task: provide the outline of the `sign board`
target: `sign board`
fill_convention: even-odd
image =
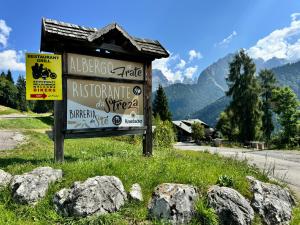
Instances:
[[[26,56],[26,100],[62,100],[62,64],[61,55],[49,54],[43,54],[27,53]]]
[[[141,81],[144,80],[144,68],[142,63],[113,59],[75,54],[69,53],[67,57],[68,59],[68,74],[85,76],[89,76],[107,78],[113,78],[129,80],[137,80]]]
[[[133,127],[144,127],[144,111],[143,98],[144,92],[142,84],[110,82],[94,80],[74,79],[67,78],[67,130],[85,129],[94,128]]]

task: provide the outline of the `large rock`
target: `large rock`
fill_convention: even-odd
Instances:
[[[8,186],[11,181],[12,177],[12,175],[11,174],[4,171],[0,169],[0,188],[3,187],[4,187]]]
[[[173,224],[187,224],[192,218],[194,214],[194,209],[195,201],[199,198],[198,189],[195,187],[190,185],[180,184],[165,183],[156,187],[148,206],[149,212],[149,216],[152,218],[165,220]]]
[[[114,176],[97,176],[92,178],[88,178],[85,182],[75,182],[71,189],[63,189],[56,193],[54,197],[53,202],[55,206],[56,211],[65,216],[70,216],[81,217],[90,215],[95,214],[104,214],[114,212],[120,209],[124,204],[127,199],[127,195],[120,179]]]
[[[227,225],[235,224],[236,225],[250,225],[254,217],[254,212],[250,204],[240,193],[235,190],[231,188],[225,187],[221,187],[214,185],[208,191],[208,198],[209,206],[215,209],[215,211],[219,218],[220,224]]]
[[[292,196],[288,190],[277,185],[262,182],[252,177],[248,176],[247,179],[249,180],[253,194],[253,199],[251,203],[252,207],[260,214],[266,224],[271,225],[277,225],[289,224],[291,219],[292,213],[292,206],[295,205],[295,201]]]
[[[143,197],[141,188],[139,184],[137,183],[135,183],[135,185],[134,183],[130,189],[129,195],[130,199],[139,201],[143,201]]]
[[[39,167],[28,173],[22,175],[18,175],[14,176],[12,180],[10,185],[13,193],[13,198],[16,202],[24,204],[35,204],[39,200],[45,196],[48,189],[50,183],[54,182],[62,177],[62,170],[58,169],[54,169],[50,167]]]

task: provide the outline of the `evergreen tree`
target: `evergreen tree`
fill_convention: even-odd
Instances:
[[[6,78],[6,74],[2,71],[0,75],[0,78]]]
[[[28,107],[28,105],[26,99],[26,82],[24,78],[20,74],[19,76],[16,84],[17,90],[18,88],[17,101],[17,108],[22,111],[27,111]]]
[[[14,82],[11,71],[9,69],[6,75],[6,79],[11,82],[14,83]]]
[[[168,101],[163,88],[160,84],[157,90],[153,104],[153,111],[154,117],[159,116],[162,121],[169,120],[167,121],[171,121],[171,113],[169,110],[168,105]]]
[[[263,115],[262,118],[262,128],[264,136],[267,142],[269,142],[271,137],[271,133],[273,132],[274,128],[274,127],[272,119],[272,103],[271,105],[272,97],[272,93],[273,91],[276,87],[276,79],[272,71],[270,70],[261,70],[259,74],[259,79],[261,88],[262,106]]]
[[[250,57],[242,50],[235,55],[233,61],[229,65],[229,74],[226,80],[229,88],[225,95],[231,96],[232,100],[230,104],[228,109],[233,113],[233,117],[232,122],[235,123],[239,131],[238,137],[240,141],[245,142],[258,139],[260,137],[261,121],[261,101],[259,97],[260,89],[258,81],[255,75],[256,70],[255,65]]]
[[[299,123],[300,116],[300,112],[298,108],[300,104],[295,93],[288,87],[281,87],[283,88],[278,88],[273,91],[274,112],[278,115],[280,124],[283,129],[283,131],[281,139],[282,143],[285,144],[294,145],[293,140],[297,135],[297,127]]]
[[[15,108],[17,104],[16,103],[16,98],[18,91],[15,85],[11,82],[6,79],[7,78],[0,77],[0,105],[4,105],[10,107]]]

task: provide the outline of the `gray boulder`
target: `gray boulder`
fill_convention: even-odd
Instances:
[[[209,206],[214,209],[219,218],[220,224],[227,225],[235,224],[236,225],[250,225],[254,217],[254,212],[250,204],[240,193],[235,190],[231,188],[225,187],[221,187],[214,185],[208,191],[208,198]]]
[[[149,214],[151,218],[159,219],[167,221],[172,224],[187,224],[192,218],[195,213],[194,208],[195,202],[199,196],[198,189],[192,185],[178,184],[169,183],[165,183],[159,185],[156,187],[148,206]]]
[[[295,201],[292,196],[288,190],[277,185],[262,182],[250,176],[246,177],[250,183],[253,194],[253,198],[251,204],[254,209],[260,214],[266,224],[271,225],[278,225],[289,224],[292,216],[292,208],[294,204],[295,206]]]
[[[127,199],[127,195],[120,179],[114,176],[97,176],[92,178],[88,178],[85,182],[75,182],[71,188],[72,189],[63,189],[56,193],[53,199],[53,201],[56,211],[65,216],[69,216],[82,217],[91,215],[96,214],[104,214],[114,212],[120,209],[120,207],[124,205]]]
[[[129,195],[130,199],[139,201],[143,201],[143,197],[141,188],[139,184],[137,183],[135,183],[135,185],[134,183],[130,189]]]
[[[4,171],[0,169],[0,188],[3,187],[4,187],[8,186],[11,181],[12,177],[12,175],[11,174]]]
[[[50,183],[54,182],[61,178],[62,178],[62,170],[58,169],[54,169],[50,167],[39,167],[28,173],[22,175],[18,175],[14,176],[10,184],[12,191],[13,198],[16,202],[24,204],[36,204],[38,200],[39,200],[45,196],[48,189]]]

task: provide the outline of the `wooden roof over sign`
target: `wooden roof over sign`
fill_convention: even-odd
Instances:
[[[168,57],[169,53],[165,49],[158,41],[133,37],[126,32],[121,26],[115,23],[110,24],[101,29],[84,27],[77,25],[58,21],[50,19],[42,18],[41,51],[54,52],[59,52],[62,50],[69,51],[67,50],[93,51],[101,49],[119,53],[131,54],[153,58],[161,58]]]

